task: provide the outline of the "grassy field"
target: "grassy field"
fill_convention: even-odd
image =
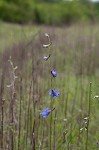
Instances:
[[[23,25],[22,27],[22,25],[14,24],[0,22],[0,44],[1,46],[0,51],[2,51],[8,47],[10,47],[14,45],[15,44],[19,44],[20,40],[21,42],[23,41],[31,39],[33,35],[34,35],[39,31],[39,27],[33,26],[33,27],[28,25],[28,26]]]
[[[99,116],[98,118],[99,110],[99,62],[99,31],[98,24],[90,25],[92,24],[75,24],[71,26],[56,27],[40,26],[21,26],[12,24],[0,23],[0,43],[1,47],[0,64],[0,148],[6,150],[76,150],[99,150]],[[53,88],[54,88],[61,93],[58,97],[54,98],[48,95],[48,91]],[[39,113],[47,107],[51,110],[47,117],[43,118]],[[57,78],[52,77],[51,72],[54,68],[57,72]],[[43,56],[47,56],[51,55],[47,61],[43,60]],[[43,44],[49,44],[51,41],[51,45],[46,48],[43,47]]]

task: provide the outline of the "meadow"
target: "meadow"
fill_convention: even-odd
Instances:
[[[99,148],[99,74],[99,23],[91,24],[75,24],[68,26],[57,27],[53,26],[52,27],[46,26],[8,24],[6,23],[0,22],[0,46],[1,44],[0,53],[0,150],[98,150]],[[47,92],[53,88],[61,93],[54,98],[53,97],[53,92],[51,96]],[[40,114],[47,106],[50,110],[46,117],[46,118]],[[53,77],[51,73],[52,69],[57,71],[57,77]],[[44,60],[44,56],[49,56],[48,60]]]

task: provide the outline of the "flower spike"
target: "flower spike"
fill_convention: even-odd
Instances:
[[[47,48],[52,44],[43,44],[43,48]]]

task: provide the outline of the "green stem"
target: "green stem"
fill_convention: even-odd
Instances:
[[[89,125],[90,117],[91,105],[91,101],[92,89],[92,83],[90,81],[89,94],[89,103],[88,114],[88,118],[87,127],[87,131],[86,144],[86,150],[88,149],[88,145],[89,135]]]
[[[50,150],[52,149],[52,113],[51,111],[50,118]],[[53,105],[53,100],[51,96],[50,110],[51,109],[52,111]],[[51,78],[51,90],[52,88],[52,76]]]

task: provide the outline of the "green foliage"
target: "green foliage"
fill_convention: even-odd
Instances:
[[[38,23],[53,24],[61,24],[68,23],[66,24],[81,20],[83,20],[83,18],[87,18],[86,14],[85,13],[85,9],[82,8],[84,7],[81,7],[80,3],[75,2],[69,3],[70,2],[66,3],[62,3],[58,4],[54,3],[52,6],[52,4],[42,3],[37,4],[34,11],[35,17],[35,21]]]
[[[29,3],[25,3],[24,1],[24,4],[20,2],[21,3],[16,4],[11,2],[7,3],[8,2],[0,2],[0,18],[5,21],[13,22],[22,23],[31,21],[33,17],[33,13],[31,7]]]
[[[99,5],[98,3],[92,4],[94,3],[84,2],[79,2],[75,1],[69,2],[61,2],[57,3],[52,0],[53,3],[48,3],[49,1],[44,2],[40,0],[36,1],[28,0],[30,1],[24,0],[25,1],[19,0],[13,0],[15,1],[9,0],[2,0],[0,3],[0,19],[5,21],[21,23],[25,23],[32,22],[42,24],[65,24],[69,24],[73,22],[83,21],[88,20],[94,21],[95,19],[93,18],[99,18]]]

